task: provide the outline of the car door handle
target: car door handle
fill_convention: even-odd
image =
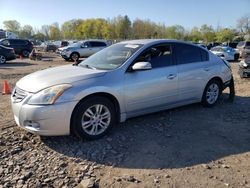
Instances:
[[[169,74],[167,78],[171,80],[175,78],[176,76],[176,74]]]
[[[210,71],[210,68],[209,67],[205,67],[204,70],[205,71]]]

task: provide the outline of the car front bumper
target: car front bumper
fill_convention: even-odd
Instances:
[[[14,53],[10,53],[8,54],[7,55],[6,60],[8,61],[16,59],[16,55]]]
[[[11,97],[12,105],[12,109],[14,114],[14,118],[17,125],[23,128],[29,132],[35,133],[35,134],[47,136],[68,135],[70,134],[70,121],[73,110],[77,103],[77,101],[61,103],[50,105],[31,105],[27,104],[28,99],[20,102],[15,102],[15,98]]]
[[[67,58],[71,58],[70,57],[71,52],[69,52],[61,51],[60,55],[64,58],[69,59]]]

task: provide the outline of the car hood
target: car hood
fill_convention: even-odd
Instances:
[[[12,50],[13,48],[1,45],[0,46],[1,47],[7,49]]]
[[[66,83],[70,83],[91,78],[103,76],[106,72],[105,70],[96,70],[80,67],[78,66],[67,65],[63,66],[52,68],[47,69],[30,74],[24,77],[17,82],[16,86],[21,89],[32,93],[35,93],[41,90],[51,86]]]

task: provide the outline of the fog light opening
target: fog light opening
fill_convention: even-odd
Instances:
[[[25,121],[24,123],[26,127],[30,127],[36,129],[40,129],[40,124],[39,123],[34,121],[28,120],[29,121]]]

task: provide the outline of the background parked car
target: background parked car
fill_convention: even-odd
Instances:
[[[43,51],[48,52],[57,52],[55,51],[59,48],[54,44],[49,42],[48,43],[46,42],[41,45],[43,47]]]
[[[71,60],[76,61],[81,57],[86,57],[90,56],[99,51],[103,49],[108,46],[107,42],[103,40],[84,40],[86,41],[81,41],[77,43],[75,43],[63,49],[60,53],[62,57],[66,60]]]
[[[224,59],[229,61],[233,60],[237,61],[239,58],[239,53],[233,48],[226,46],[215,46],[217,47],[213,47],[210,51],[216,55]]]
[[[0,41],[0,45],[2,45],[8,47],[14,48],[14,50],[17,55],[21,55],[25,57],[28,57],[31,52],[33,48],[33,44],[28,40],[22,39],[1,39]]]
[[[241,78],[248,77],[250,76],[250,53],[245,53],[241,56],[244,56],[241,58],[243,58],[242,60],[239,64],[239,72],[238,72]]]
[[[220,46],[222,44],[218,42],[212,42],[207,45],[207,49],[209,50],[214,47],[216,46]]]
[[[243,42],[239,42],[237,46],[238,51],[239,51],[240,56],[241,58],[244,52],[248,54],[249,52],[250,54],[250,41],[241,41]]]
[[[6,61],[12,60],[16,58],[15,56],[15,52],[13,48],[11,48],[0,45],[0,64],[2,64],[6,63]]]
[[[236,48],[238,44],[238,42],[225,42],[221,45],[226,46],[228,46],[232,48]]]

